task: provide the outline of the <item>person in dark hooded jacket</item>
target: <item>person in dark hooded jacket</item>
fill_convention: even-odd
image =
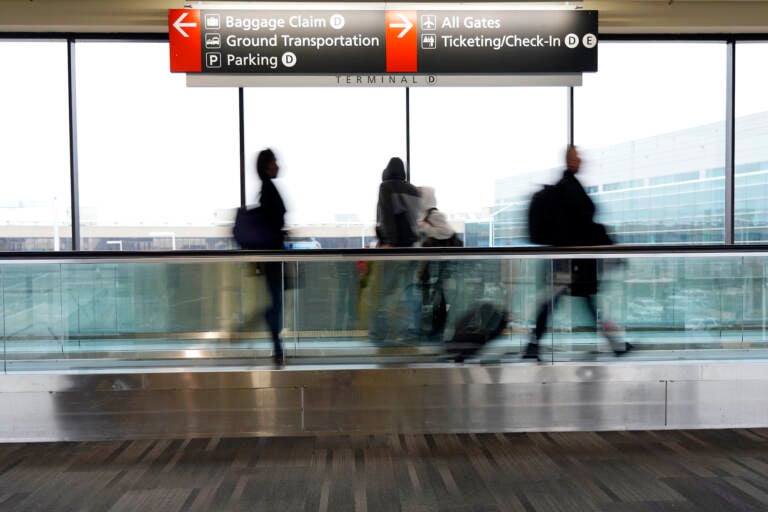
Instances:
[[[379,247],[410,247],[415,245],[419,239],[418,219],[420,218],[420,195],[417,188],[405,180],[406,176],[404,164],[400,158],[392,157],[382,174],[382,182],[380,186],[377,207],[377,220],[376,231],[379,242]]]
[[[373,266],[368,298],[369,314],[369,337],[375,341],[402,341],[410,336],[415,327],[415,299],[412,295],[415,276],[415,267],[411,261],[376,261]],[[405,166],[400,158],[392,157],[382,174],[377,205],[377,220],[376,231],[379,247],[411,247],[417,244],[419,238],[418,221],[420,214],[420,197],[418,189],[406,181]]]

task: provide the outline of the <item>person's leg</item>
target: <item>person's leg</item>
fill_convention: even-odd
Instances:
[[[546,330],[549,316],[550,316],[563,294],[567,291],[567,287],[560,287],[545,301],[541,305],[537,314],[536,323],[532,338],[527,346],[524,358],[538,358],[539,350],[539,341]]]
[[[271,303],[265,312],[265,317],[270,330],[273,343],[273,357],[276,362],[281,362],[283,358],[283,352],[279,337],[281,329],[283,300],[282,295],[282,262],[266,262],[264,266],[268,289],[271,299]]]
[[[403,292],[402,262],[396,261],[376,261],[374,267],[370,286],[369,323],[369,338],[374,341],[390,341],[395,339],[404,328],[405,322],[400,318],[401,312],[400,297]]]
[[[344,261],[336,263],[335,267],[337,271],[337,295],[334,324],[335,330],[346,331],[355,328],[355,313],[358,290],[359,285],[358,280],[357,271],[353,263]]]
[[[447,321],[447,311],[448,305],[446,299],[442,281],[438,280],[436,286],[434,306],[438,310],[433,312],[433,324],[430,336],[433,340],[442,341]]]
[[[370,270],[367,298],[367,306],[369,318],[368,324],[369,334],[369,338],[373,341],[381,341],[385,339],[386,331],[386,321],[384,313],[386,296],[382,286],[384,279],[385,267],[388,262],[384,261],[369,262]]]
[[[404,341],[413,341],[418,340],[420,331],[422,305],[418,275],[419,262],[411,261],[401,261],[399,267],[397,287],[400,291],[392,321],[395,328],[394,336]]]
[[[605,329],[605,322],[598,320],[597,309],[596,295],[589,295],[584,297],[586,299],[587,307],[595,322],[596,328],[599,329],[609,342],[611,348],[616,355],[621,355],[631,350],[634,347],[629,343],[620,340],[610,331]]]

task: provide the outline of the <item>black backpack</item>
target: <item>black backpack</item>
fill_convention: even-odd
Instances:
[[[529,206],[528,215],[528,230],[529,238],[532,243],[544,245],[556,245],[559,241],[559,227],[561,219],[559,219],[559,190],[557,185],[545,185],[533,195]]]

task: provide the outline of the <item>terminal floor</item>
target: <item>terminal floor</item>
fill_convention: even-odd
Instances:
[[[269,511],[611,511],[768,511],[768,429],[737,430],[546,433],[340,436],[288,438],[250,438],[19,444],[0,444],[0,510],[27,511],[207,511],[230,510]]]

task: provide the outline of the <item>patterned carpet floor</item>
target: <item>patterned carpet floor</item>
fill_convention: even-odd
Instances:
[[[738,430],[409,435],[379,435],[273,438],[240,438],[60,443],[0,444],[0,511],[231,511],[431,511],[593,511],[616,512],[653,511],[768,511],[768,429]]]

